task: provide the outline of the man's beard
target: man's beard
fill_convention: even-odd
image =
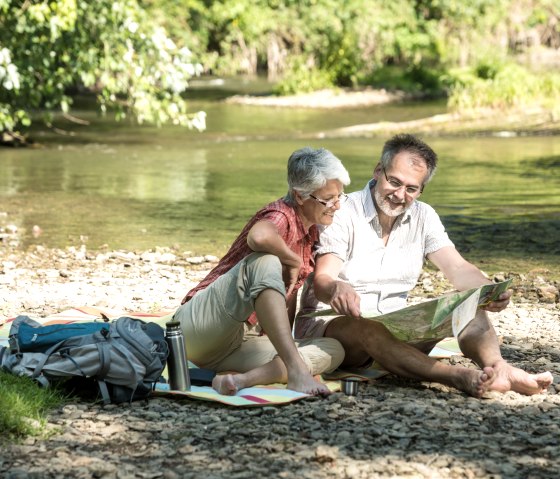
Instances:
[[[382,212],[386,215],[390,217],[396,217],[400,215],[406,211],[410,205],[403,203],[397,207],[395,203],[390,202],[389,197],[383,197],[375,186],[374,191],[374,200],[376,204]]]

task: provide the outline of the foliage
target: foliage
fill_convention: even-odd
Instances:
[[[185,30],[197,37],[199,47],[207,49],[199,55],[209,59],[209,53],[214,52],[217,56],[205,65],[212,73],[226,75],[257,72],[265,69],[272,79],[287,73],[292,75],[302,63],[318,70],[328,71],[337,85],[346,86],[356,83],[361,72],[380,65],[385,61],[408,61],[414,59],[418,62],[423,58],[422,48],[427,45],[433,50],[433,46],[428,34],[419,26],[412,3],[408,0],[396,0],[390,3],[379,0],[350,0],[341,3],[337,0],[229,0],[215,1],[181,0],[177,2],[168,0],[146,2],[149,9],[156,12],[169,11],[176,12],[177,4],[181,5],[183,12],[182,18],[191,26]],[[177,31],[168,24],[176,22],[168,17],[166,26],[172,31]]]
[[[464,67],[477,60],[479,55],[491,48],[495,55],[506,52],[503,45],[503,37],[508,19],[507,10],[513,0],[418,0],[416,10],[422,22],[431,25],[430,33],[438,47],[439,63],[457,65]]]
[[[406,86],[408,90],[443,91],[447,88],[448,69],[466,68],[480,62],[489,50],[500,61],[529,50],[534,43],[557,48],[560,44],[560,11],[557,0],[394,0],[390,2],[379,0],[255,0],[147,0],[142,3],[156,16],[166,21],[167,28],[184,43],[190,38],[198,58],[202,59],[207,72],[222,75],[245,74],[266,71],[270,79],[282,81],[276,91],[287,93],[324,87],[329,81],[338,86],[348,86],[394,79],[398,83],[381,85],[387,87]]]
[[[493,76],[493,62],[509,62],[522,53],[528,59],[537,48],[560,48],[560,0],[345,0],[101,0],[93,2],[82,0],[25,1],[0,0],[0,131],[29,125],[31,110],[69,111],[75,92],[85,89],[96,93],[102,111],[114,110],[117,117],[133,116],[141,122],[170,122],[202,129],[204,125],[204,115],[189,115],[181,95],[190,77],[202,71],[218,75],[254,74],[265,72],[270,80],[279,81],[276,91],[284,94],[336,86],[370,85],[432,93],[445,92],[462,84],[460,70],[466,71],[479,65],[478,79]]]
[[[50,112],[59,109],[66,113],[70,110],[73,92],[78,88],[95,92],[102,112],[113,109],[118,120],[132,114],[139,122],[172,123],[200,129],[204,129],[204,114],[187,114],[186,104],[180,95],[187,87],[189,78],[200,72],[201,66],[192,62],[191,53],[186,47],[178,48],[162,28],[157,26],[135,0],[98,0],[90,3],[84,0],[28,1],[0,0],[0,126],[0,130],[13,130],[19,126],[29,126],[31,111],[40,109]]]
[[[66,400],[62,392],[56,389],[41,389],[31,379],[24,377],[17,377],[11,374],[0,371],[0,407],[0,430],[4,432],[3,439],[20,438],[30,435],[40,435],[45,433],[46,417],[47,412],[61,404]]]
[[[372,74],[363,79],[369,85],[381,88],[386,88],[388,87],[409,93],[427,95],[425,94],[437,95],[446,89],[446,77],[443,71],[420,64],[407,67],[385,66],[374,70]]]
[[[452,109],[461,111],[474,110],[480,108],[489,108],[503,110],[533,106],[540,106],[553,112],[557,110],[560,103],[560,73],[532,73],[523,67],[513,63],[504,63],[501,65],[495,64],[490,67],[485,64],[476,65],[467,71],[457,72],[455,75],[456,81],[451,91],[448,104]]]
[[[313,68],[303,62],[301,58],[296,58],[291,60],[287,70],[282,79],[276,85],[273,91],[277,94],[282,95],[286,95],[311,92],[319,90],[333,87],[332,74],[326,71]]]

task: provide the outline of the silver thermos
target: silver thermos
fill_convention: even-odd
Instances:
[[[167,363],[169,378],[169,382],[171,390],[186,391],[190,390],[190,381],[185,343],[183,334],[180,325],[179,321],[171,321],[166,323],[166,339],[169,349],[169,354]]]

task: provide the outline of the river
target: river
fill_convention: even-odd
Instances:
[[[243,92],[246,85],[238,83],[193,90],[190,111],[201,109],[207,112],[208,129],[201,133],[170,126],[160,128],[122,123],[99,117],[91,108],[78,106],[75,115],[90,122],[88,126],[76,125],[59,118],[54,124],[73,135],[57,133],[38,126],[32,131],[37,147],[0,150],[0,224],[15,224],[18,228],[21,249],[36,244],[60,248],[85,244],[90,250],[106,245],[112,249],[142,250],[159,246],[174,246],[194,254],[223,254],[246,221],[257,209],[286,193],[285,169],[287,160],[292,151],[303,146],[325,147],[340,157],[351,174],[352,182],[347,191],[361,189],[370,177],[385,138],[346,138],[322,140],[302,140],[303,135],[361,123],[412,120],[443,112],[446,107],[442,101],[407,103],[360,108],[332,110],[246,106],[226,103],[220,100],[232,92]],[[479,256],[490,249],[505,255],[527,254],[557,259],[560,251],[557,237],[560,225],[560,136],[483,136],[425,137],[440,156],[438,172],[421,197],[439,212],[452,238],[462,251]],[[34,225],[40,227],[41,235],[32,235]]]

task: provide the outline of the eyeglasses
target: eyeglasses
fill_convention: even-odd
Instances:
[[[382,168],[386,180],[390,185],[390,186],[398,190],[402,187],[404,187],[407,194],[411,196],[417,195],[422,193],[425,185],[419,186],[421,187],[415,186],[407,186],[402,183],[397,179],[392,177],[387,176],[385,168]]]
[[[311,194],[309,196],[326,207],[327,208],[333,208],[337,203],[341,204],[345,202],[348,197],[345,193],[340,193],[337,198],[332,199],[327,201],[322,199],[318,198]]]

